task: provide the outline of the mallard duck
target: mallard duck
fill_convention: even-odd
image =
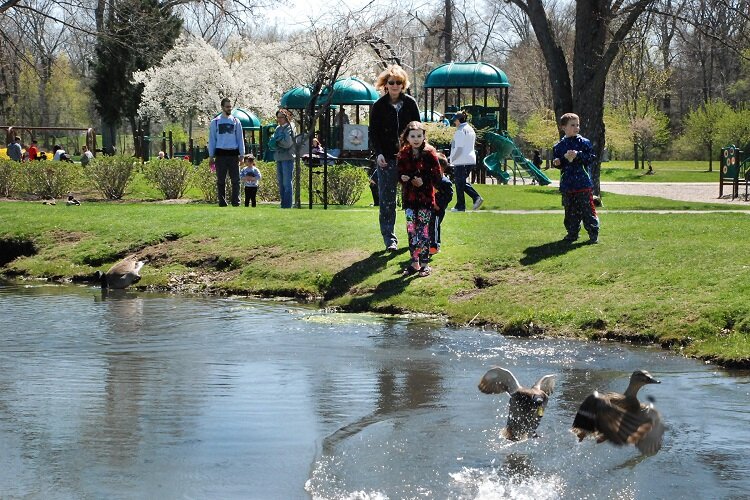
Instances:
[[[636,396],[643,385],[661,383],[645,370],[635,370],[631,376],[629,384],[624,394],[595,392],[586,398],[579,408],[573,423],[573,431],[580,440],[593,433],[597,438],[597,442],[609,441],[616,445],[634,444],[645,455],[655,454],[661,448],[664,428],[660,414],[652,404],[641,403]]]
[[[141,278],[139,273],[145,262],[134,260],[136,258],[128,257],[113,265],[107,272],[103,274],[99,271],[96,272],[96,278],[100,281],[102,288],[121,289],[126,288],[132,284],[137,283]]]
[[[547,404],[549,395],[553,392],[555,383],[554,375],[546,375],[539,379],[533,387],[529,388],[522,387],[516,378],[509,370],[499,367],[492,367],[482,378],[478,386],[480,391],[487,394],[496,394],[506,392],[510,395],[509,410],[507,425],[501,434],[508,439],[515,441],[537,436],[536,432]]]

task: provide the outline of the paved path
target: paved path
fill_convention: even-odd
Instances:
[[[678,183],[656,182],[601,182],[601,191],[619,194],[651,196],[675,200],[714,203],[731,203],[743,205],[750,202],[744,202],[744,189],[740,193],[740,197],[733,200],[726,193],[729,188],[725,187],[725,197],[719,198],[719,189],[718,182],[712,183]]]

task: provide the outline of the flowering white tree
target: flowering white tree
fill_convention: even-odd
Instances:
[[[216,115],[220,107],[220,102],[223,97],[228,97],[234,101],[243,94],[242,82],[236,72],[218,51],[201,39],[184,33],[178,40],[174,48],[166,54],[158,65],[143,71],[134,73],[133,82],[145,85],[138,115],[161,122],[164,118],[174,120],[189,117],[191,125],[194,118],[201,122],[206,122]]]

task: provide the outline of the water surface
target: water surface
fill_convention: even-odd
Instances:
[[[0,497],[65,498],[334,498],[746,498],[750,489],[750,377],[652,348],[637,348],[614,343],[509,338],[475,329],[451,329],[436,321],[327,313],[293,304],[235,298],[194,298],[125,292],[104,295],[96,288],[42,285],[0,286],[3,322],[0,339]],[[644,388],[643,394],[653,396],[669,427],[661,453],[644,459],[632,447],[620,448],[587,440],[580,444],[568,430],[577,406],[592,389],[623,390],[633,368],[649,369],[663,384]],[[557,386],[539,430],[541,438],[513,444],[498,436],[507,418],[507,395],[486,396],[475,388],[483,372],[495,364],[511,368],[522,383],[532,383],[545,373],[557,374]]]

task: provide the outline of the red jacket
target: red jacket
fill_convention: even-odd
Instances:
[[[420,209],[431,209],[436,208],[435,189],[441,180],[442,175],[436,151],[431,145],[426,145],[418,158],[414,157],[411,146],[407,144],[398,152],[398,170],[399,180],[402,185],[402,202],[403,208]],[[411,181],[413,177],[420,177],[424,183],[419,187],[414,186]],[[403,174],[410,177],[409,181],[404,182],[400,179]]]

